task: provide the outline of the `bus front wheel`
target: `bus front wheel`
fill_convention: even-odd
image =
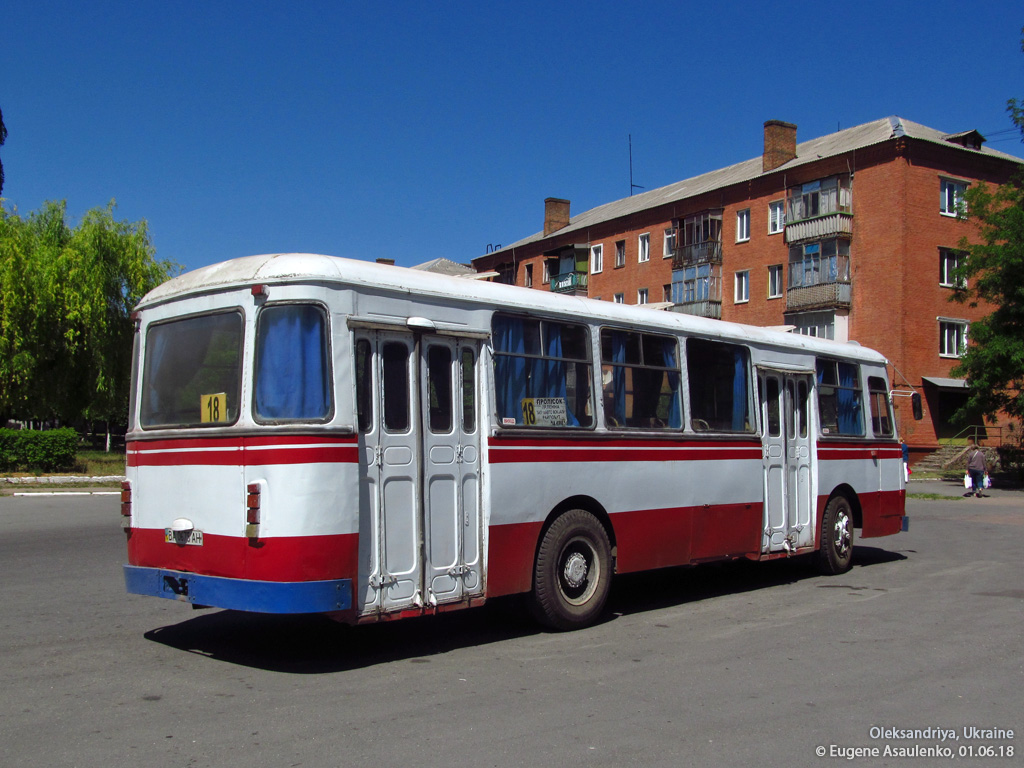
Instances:
[[[569,630],[583,627],[593,622],[602,612],[610,590],[611,574],[611,547],[607,533],[599,521],[586,510],[576,509],[560,515],[546,531],[541,541],[535,564],[532,603],[533,613],[544,625],[557,630]]]
[[[831,575],[843,573],[850,569],[853,554],[854,524],[850,502],[843,495],[838,495],[829,500],[823,514],[820,547],[818,554],[818,564],[820,572]]]

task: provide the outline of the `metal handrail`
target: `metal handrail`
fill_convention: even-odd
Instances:
[[[983,425],[971,425],[966,427],[951,438],[945,438],[939,441],[942,445],[954,445],[957,441],[969,438],[974,440],[976,444],[981,445],[983,440],[988,444],[992,444],[993,433],[996,447],[1003,445],[1002,436],[1003,428],[999,426],[990,426],[982,424]]]

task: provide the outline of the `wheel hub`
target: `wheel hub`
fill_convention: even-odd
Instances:
[[[563,573],[566,582],[569,587],[574,589],[578,588],[585,582],[588,571],[587,561],[581,553],[574,552],[566,560]]]

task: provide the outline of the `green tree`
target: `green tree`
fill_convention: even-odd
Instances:
[[[91,420],[122,422],[126,419],[133,331],[131,310],[146,292],[179,271],[177,265],[156,259],[145,221],[131,223],[114,219],[114,204],[88,211],[76,228],[67,224],[66,203],[47,202],[41,209],[24,218],[0,209],[0,414],[24,418],[57,419],[64,422]]]
[[[1024,422],[1024,169],[1006,183],[993,188],[985,184],[974,184],[966,191],[962,215],[978,225],[976,238],[963,238],[960,245],[967,255],[956,275],[968,285],[954,292],[951,299],[975,307],[983,303],[994,308],[987,316],[970,324],[970,342],[952,373],[966,378],[968,383],[968,401],[961,413],[980,413],[994,422],[998,413],[1003,412],[1019,422]],[[1024,142],[1024,108],[1014,99],[1009,99],[1007,109]]]

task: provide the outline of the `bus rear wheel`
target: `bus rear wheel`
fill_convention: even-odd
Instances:
[[[562,631],[581,628],[595,621],[603,610],[609,593],[611,580],[611,547],[607,533],[599,521],[586,510],[576,509],[560,515],[545,532],[538,550],[534,572],[534,588],[531,607],[538,620],[550,628]]]
[[[854,524],[850,502],[844,496],[838,495],[829,500],[823,515],[820,546],[818,554],[818,567],[822,573],[833,575],[843,573],[850,569],[852,560],[854,535]]]

